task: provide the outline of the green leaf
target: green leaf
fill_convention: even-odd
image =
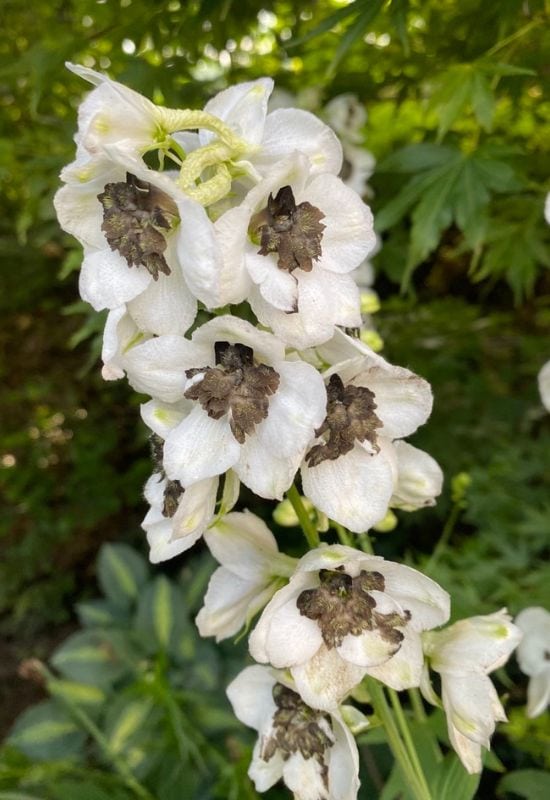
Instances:
[[[439,118],[438,133],[438,139],[441,140],[466,107],[471,100],[473,81],[473,72],[471,64],[460,64],[452,67],[440,76],[438,89],[434,93],[431,100],[430,107],[436,110]]]
[[[8,739],[9,743],[20,750],[30,758],[41,761],[74,757],[81,752],[86,737],[84,733],[80,731],[74,721],[53,701],[46,701],[25,711],[18,719]]]
[[[178,587],[163,576],[159,576],[155,581],[147,585],[140,596],[136,618],[136,627],[141,634],[144,645],[148,652],[155,652],[159,649],[166,650],[177,647],[177,641],[191,627],[187,615],[186,606],[182,591]]]
[[[348,17],[357,14],[357,4],[353,3],[339,9],[326,17],[312,30],[300,37],[294,38],[286,44],[287,49],[304,44],[317,37],[329,31],[340,22]]]
[[[98,561],[98,580],[103,591],[110,601],[122,608],[128,608],[136,601],[140,588],[147,582],[149,571],[147,563],[144,558],[129,546],[122,544],[106,544],[101,549]]]
[[[546,771],[531,769],[525,769],[512,772],[503,777],[500,781],[497,788],[497,795],[504,798],[507,793],[512,793],[526,800],[547,800],[550,795],[550,774]]]
[[[368,26],[378,14],[382,7],[384,0],[365,0],[365,7],[359,14],[354,23],[350,25],[341,40],[336,50],[328,70],[329,76],[334,74],[338,65],[352,46],[365,32]]]
[[[111,685],[132,667],[128,664],[137,657],[125,635],[114,631],[89,630],[77,633],[68,638],[54,654],[51,659],[51,663],[66,677],[74,681],[101,687]]]
[[[71,681],[54,679],[48,682],[48,690],[54,697],[58,697],[76,705],[90,706],[95,707],[100,706],[106,701],[106,693],[100,688],[96,686]]]
[[[480,72],[475,72],[472,77],[471,90],[471,101],[475,115],[479,123],[485,130],[489,131],[492,126],[495,103],[494,93],[489,84],[486,77]]]
[[[124,611],[105,600],[93,600],[75,604],[80,624],[86,627],[104,627],[116,625],[124,625],[128,620],[128,616]]]
[[[108,712],[105,725],[105,734],[111,749],[116,754],[120,753],[138,740],[151,736],[152,729],[148,722],[154,707],[153,699],[143,697],[137,698],[121,697]]]
[[[493,74],[505,76],[535,76],[538,74],[534,70],[500,62],[484,62],[482,61],[477,63],[478,68]]]
[[[459,151],[455,148],[434,143],[419,143],[404,147],[394,152],[378,164],[376,172],[392,172],[413,173],[440,166],[451,160],[460,156]]]

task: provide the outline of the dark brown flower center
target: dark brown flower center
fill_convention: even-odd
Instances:
[[[163,255],[167,246],[166,238],[162,231],[168,231],[177,217],[177,207],[170,197],[145,181],[141,181],[134,175],[127,173],[126,182],[108,183],[98,198],[103,207],[103,222],[101,227],[111,249],[118,252],[127,262],[128,266],[144,266],[156,281],[160,274],[169,275],[171,271]]]
[[[216,367],[209,367],[187,370],[186,374],[188,379],[203,372],[202,379],[189,388],[185,393],[186,398],[199,401],[210,417],[217,419],[228,413],[231,430],[238,442],[244,443],[246,435],[251,434],[257,424],[268,416],[269,398],[278,388],[280,380],[278,373],[271,366],[255,363],[252,348],[239,343],[233,344],[223,341],[215,343]]]
[[[376,406],[374,393],[366,387],[344,385],[338,374],[332,374],[327,389],[327,416],[319,429],[315,432],[317,437],[324,437],[324,443],[313,446],[306,456],[306,461],[309,466],[313,467],[325,460],[334,460],[352,450],[356,441],[369,441],[376,451],[380,450],[376,440],[376,429],[383,425],[375,413]]]
[[[163,495],[163,502],[162,513],[164,517],[172,518],[176,512],[181,498],[185,491],[181,484],[178,480],[167,480]],[[163,467],[163,452],[164,440],[157,433],[152,433],[149,439],[154,472],[159,474],[159,482],[163,480],[167,477]]]
[[[366,631],[377,631],[380,636],[392,646],[393,654],[399,650],[404,636],[398,628],[404,626],[410,618],[410,612],[384,614],[376,610],[377,603],[370,593],[374,590],[383,592],[385,587],[384,577],[380,573],[362,570],[358,576],[353,578],[340,569],[336,570],[321,570],[319,574],[320,584],[317,588],[305,590],[297,597],[297,606],[301,614],[317,622],[321,631],[324,643],[329,649],[340,646],[344,638],[349,634],[357,636]]]
[[[270,193],[266,208],[254,215],[251,221],[249,231],[253,237],[259,237],[261,245],[260,254],[265,256],[271,253],[278,253],[277,267],[290,273],[299,268],[307,272],[312,270],[313,262],[318,260],[322,253],[321,242],[325,226],[320,221],[325,216],[319,209],[307,202],[296,205],[291,186],[283,186],[274,197]]]
[[[278,750],[285,761],[298,751],[304,759],[313,758],[319,763],[324,784],[328,789],[328,768],[325,763],[325,753],[334,743],[331,720],[328,714],[315,710],[306,705],[297,693],[282,684],[276,683],[273,688],[273,698],[277,709],[273,717],[273,731],[270,737],[262,743],[261,758],[267,763]]]

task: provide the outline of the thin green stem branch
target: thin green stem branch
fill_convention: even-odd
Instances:
[[[382,685],[376,679],[366,676],[364,681],[370,696],[372,705],[378,717],[384,726],[390,748],[416,800],[432,800],[429,790],[423,784],[412,763],[407,749],[402,740],[391,709],[386,698]]]
[[[427,574],[432,572],[444,551],[449,541],[462,510],[462,506],[457,502],[453,507],[445,524],[441,535],[428,561],[423,570]]]
[[[295,484],[293,484],[286,493],[287,497],[292,505],[300,523],[302,530],[310,548],[317,548],[321,543],[317,529],[310,518]]]
[[[388,688],[388,692],[393,710],[397,719],[397,723],[407,750],[409,757],[417,775],[420,783],[428,798],[430,795],[430,791],[416,748],[414,744],[406,717],[398,695],[394,689]]]
[[[415,720],[424,726],[428,720],[428,716],[426,713],[419,690],[416,688],[408,689],[408,693]],[[435,735],[430,731],[430,740],[435,759],[438,763],[442,761],[443,757],[439,744]],[[430,729],[426,725],[426,730]]]

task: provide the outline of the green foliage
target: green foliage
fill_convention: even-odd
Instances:
[[[49,668],[38,664],[52,698],[26,711],[18,719],[0,756],[0,790],[19,790],[51,800],[80,796],[101,800],[107,792],[112,797],[136,797],[175,800],[182,797],[197,800],[207,797],[258,797],[243,772],[245,753],[244,732],[230,710],[224,695],[228,674],[221,669],[217,650],[213,643],[200,641],[190,619],[189,590],[180,582],[151,576],[149,567],[139,554],[126,545],[105,545],[99,553],[98,575],[104,595],[101,599],[81,604],[78,610],[85,629],[70,635],[52,655]],[[230,735],[237,765],[225,762],[223,754],[225,738]],[[218,795],[217,781],[228,790],[228,795]]]

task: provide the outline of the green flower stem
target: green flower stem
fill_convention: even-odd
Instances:
[[[444,551],[451,537],[463,506],[459,503],[455,503],[447,519],[440,537],[427,563],[423,569],[424,573],[428,574],[433,571],[436,565]]]
[[[390,748],[416,800],[432,800],[428,788],[423,784],[412,763],[407,749],[402,740],[391,709],[388,703],[382,686],[376,679],[366,676],[363,681],[369,693],[372,705],[378,717],[385,728]]]
[[[409,726],[398,695],[394,689],[388,688],[388,692],[401,734],[411,762],[419,779],[419,782],[425,792],[425,797],[430,797],[430,792],[422,766],[419,759],[417,751],[412,738]]]
[[[292,505],[300,523],[302,530],[310,548],[317,548],[321,543],[319,535],[305,508],[300,495],[295,485],[293,483],[286,493],[287,497]]]
[[[332,520],[331,523],[337,533],[339,539],[341,543],[347,546],[351,547],[355,546],[350,533],[340,524]]]
[[[362,533],[357,536],[361,549],[365,552],[369,554],[374,555],[374,551],[371,540],[368,533]]]
[[[424,726],[428,719],[420,693],[416,687],[408,690],[409,697],[414,716],[417,722]],[[429,731],[431,744],[435,759],[438,763],[442,761],[443,757],[439,744],[436,737],[430,729],[426,727],[426,730]]]
[[[66,697],[56,693],[55,688],[58,680],[43,664],[41,670],[47,681],[48,688],[51,692],[67,709],[71,715],[97,744],[103,752],[105,756],[130,790],[141,800],[155,800],[154,796],[137,780],[123,758],[113,751],[107,739],[84,710],[77,706],[73,701]]]

